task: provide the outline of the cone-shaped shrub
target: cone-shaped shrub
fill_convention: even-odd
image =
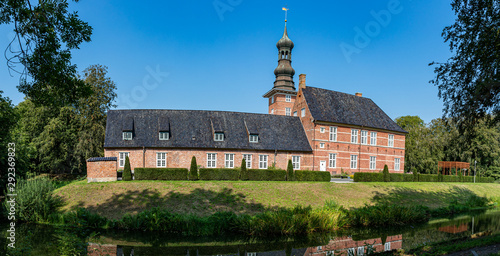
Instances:
[[[125,164],[122,176],[122,180],[124,181],[128,181],[132,180],[132,176],[130,164],[129,158],[127,155],[125,159]]]
[[[463,176],[462,171],[463,170],[459,169],[456,171],[458,172],[459,182],[463,182]]]
[[[294,174],[293,165],[291,160],[288,161],[287,170],[287,180],[289,181],[293,181],[294,179]]]
[[[198,168],[195,156],[193,156],[191,161],[191,165],[189,175],[189,180],[198,180]]]
[[[240,180],[248,180],[248,176],[246,162],[245,158],[243,158],[241,164],[240,176]]]
[[[388,167],[389,166],[385,165],[384,166],[383,172],[384,182],[390,182],[390,177]]]

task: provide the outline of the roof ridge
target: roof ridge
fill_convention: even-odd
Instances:
[[[291,116],[275,115],[264,113],[260,113],[242,112],[232,111],[212,110],[198,110],[178,109],[113,109],[108,111],[119,111],[127,112],[144,111],[181,111],[202,112],[206,112],[215,113],[213,112],[222,113],[226,113],[243,114],[258,115],[279,117],[288,118],[293,117],[291,118],[296,118],[298,117]]]

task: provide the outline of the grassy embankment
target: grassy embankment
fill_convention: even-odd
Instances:
[[[82,207],[109,219],[117,220],[122,218],[126,213],[135,214],[157,207],[167,209],[169,212],[199,216],[208,216],[219,211],[229,211],[238,214],[254,215],[269,210],[288,209],[298,205],[303,206],[310,206],[314,209],[318,209],[324,206],[326,202],[332,200],[344,208],[361,207],[365,205],[379,205],[385,203],[391,203],[408,206],[422,205],[433,209],[447,206],[453,201],[460,201],[473,195],[491,198],[500,203],[500,184],[442,183],[361,183],[344,184],[311,182],[246,182],[200,181],[193,182],[185,181],[142,181],[99,183],[86,183],[86,181],[78,181],[55,190],[55,195],[62,197],[64,204],[62,211],[70,211]]]

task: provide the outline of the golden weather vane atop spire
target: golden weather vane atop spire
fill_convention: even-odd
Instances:
[[[290,10],[286,7],[283,7],[282,10],[285,11],[285,22],[287,22],[287,11]]]

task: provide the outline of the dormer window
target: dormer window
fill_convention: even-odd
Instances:
[[[287,102],[291,102],[291,95],[286,95],[285,98],[286,103]]]
[[[249,135],[249,142],[252,143],[258,143],[259,137],[258,139],[258,135]]]
[[[216,132],[215,134],[214,132],[214,141],[224,141],[224,133],[220,132]]]
[[[169,132],[159,132],[159,140],[169,140]]]
[[[122,134],[123,140],[132,140],[133,136],[133,133],[131,132],[123,132]]]

